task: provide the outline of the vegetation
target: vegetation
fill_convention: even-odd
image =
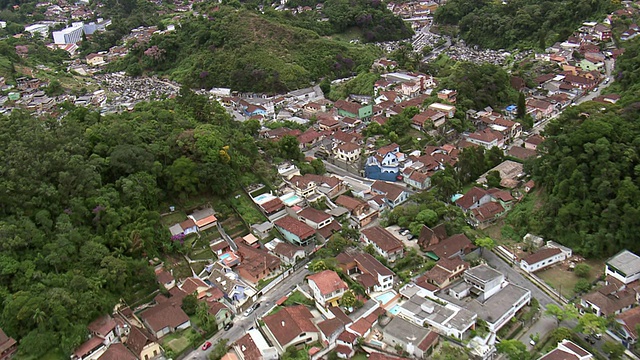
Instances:
[[[247,10],[238,10],[222,5],[219,10],[209,14],[209,18],[199,17],[184,23],[173,32],[154,36],[149,43],[134,43],[130,45],[131,52],[122,60],[110,65],[110,70],[126,70],[131,73],[140,69],[168,75],[183,84],[196,88],[230,87],[235,90],[274,93],[310,86],[312,82],[324,77],[343,77],[368,69],[379,52],[375,47],[349,44],[320,37],[316,32],[282,24]]]
[[[635,252],[640,251],[640,246],[635,236],[640,230],[640,190],[639,186],[640,170],[640,124],[636,121],[640,114],[640,109],[637,105],[637,92],[639,88],[633,81],[640,59],[636,56],[640,43],[636,42],[627,47],[630,51],[625,53],[617,62],[621,82],[617,85],[622,98],[616,105],[604,106],[591,102],[566,109],[561,116],[546,127],[546,140],[540,147],[544,155],[533,162],[530,167],[537,185],[544,190],[543,198],[545,205],[517,221],[525,226],[532,232],[554,239],[586,256],[605,257],[625,248]]]
[[[574,272],[578,277],[582,278],[586,278],[590,275],[591,269],[590,265],[583,263],[582,263],[575,265]]]
[[[566,320],[575,319],[578,317],[578,311],[573,304],[567,304],[562,308],[552,303],[547,305],[544,313],[555,318],[556,320],[557,326],[559,326],[561,322]]]
[[[433,227],[439,224],[445,219],[447,219],[446,226],[448,234],[454,234],[462,232],[466,225],[461,210],[457,207],[448,205],[436,199],[431,192],[422,192],[413,196],[414,203],[410,203],[403,206],[394,208],[388,215],[387,224],[390,225],[396,224],[400,226],[409,228],[412,234],[419,235],[423,225]]]
[[[179,238],[172,241],[156,210],[162,201],[206,194],[224,197],[231,194],[242,185],[253,181],[253,175],[247,174],[259,157],[254,138],[234,124],[224,109],[188,91],[182,91],[178,99],[162,102],[138,104],[133,112],[116,115],[101,116],[86,109],[64,105],[68,114],[61,119],[36,119],[16,110],[8,117],[0,117],[0,152],[3,161],[0,165],[0,248],[0,297],[3,303],[0,325],[7,334],[19,340],[21,354],[38,358],[55,347],[68,354],[86,338],[86,325],[101,314],[108,313],[120,298],[131,301],[141,294],[148,294],[157,288],[152,270],[145,259],[166,253],[187,252]]]
[[[613,2],[608,0],[594,0],[590,1],[576,0],[550,1],[522,0],[510,0],[505,2],[484,0],[471,2],[464,0],[451,0],[437,10],[434,16],[436,23],[450,25],[458,25],[460,37],[470,44],[478,45],[485,48],[525,48],[538,47],[543,49],[547,46],[557,41],[564,41],[583,22],[588,19],[601,19],[614,9]]]
[[[513,339],[511,340],[503,340],[499,343],[495,345],[498,353],[505,354],[509,360],[527,360],[532,358],[531,354],[527,351],[526,347],[523,343],[518,340]]]
[[[228,345],[228,339],[220,339],[215,345],[212,351],[209,355],[208,359],[211,360],[220,360],[228,351],[230,347]]]

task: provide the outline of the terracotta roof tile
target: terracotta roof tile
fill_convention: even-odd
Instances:
[[[314,282],[322,294],[323,295],[328,295],[336,291],[342,290],[346,290],[350,287],[343,281],[335,271],[329,270],[324,270],[324,271],[308,276],[307,279]]]

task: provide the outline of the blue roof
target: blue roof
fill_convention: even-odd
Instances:
[[[451,197],[451,202],[455,202],[456,201],[464,196],[463,194],[456,194]]]
[[[510,105],[506,107],[506,110],[509,111],[514,111],[518,108],[517,107],[516,105]]]

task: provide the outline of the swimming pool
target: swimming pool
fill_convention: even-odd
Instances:
[[[390,313],[395,316],[396,315],[400,312],[400,305],[396,305],[387,311]]]
[[[390,291],[385,293],[384,293],[375,297],[376,300],[382,305],[384,305],[391,301],[396,295],[394,292]]]
[[[301,198],[297,195],[294,193],[290,193],[292,194],[285,195],[280,198],[286,206],[291,206],[296,204],[301,201]]]
[[[265,193],[253,198],[253,201],[257,204],[261,204],[271,200],[275,198],[272,194],[268,193]]]
[[[384,343],[380,341],[372,339],[368,341],[368,344],[375,346],[381,349],[385,348],[384,347]]]
[[[229,253],[225,253],[221,255],[220,256],[220,260],[224,261],[226,259],[231,255]]]

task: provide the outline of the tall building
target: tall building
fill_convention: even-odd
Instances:
[[[72,26],[59,31],[54,31],[53,34],[54,44],[74,44],[82,40],[83,30],[84,25],[82,22],[72,23]]]

